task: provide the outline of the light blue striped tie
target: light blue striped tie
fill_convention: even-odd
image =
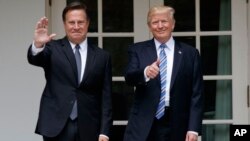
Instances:
[[[156,116],[157,119],[159,119],[164,115],[165,107],[165,103],[166,91],[166,87],[167,79],[166,81],[167,73],[167,57],[165,52],[164,49],[164,48],[168,47],[164,44],[161,44],[160,47],[161,51],[160,52],[160,62],[159,66],[160,70],[161,88],[161,92],[160,99],[157,109]]]

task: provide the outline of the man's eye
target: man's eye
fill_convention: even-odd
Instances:
[[[83,25],[84,23],[85,22],[80,22],[77,24]]]
[[[159,22],[157,21],[153,22],[151,23],[153,24],[157,24]]]
[[[167,23],[167,21],[162,21],[162,23]]]

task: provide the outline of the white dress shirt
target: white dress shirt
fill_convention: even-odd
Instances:
[[[80,46],[79,50],[81,57],[81,80],[82,80],[85,69],[86,62],[87,56],[87,39],[86,39],[81,43],[78,45]],[[76,44],[73,44],[71,41],[70,44],[72,48],[74,53],[75,53],[75,48]]]
[[[175,43],[173,37],[172,37],[168,40],[169,41],[165,43],[167,47],[167,48],[164,49],[165,52],[167,57],[167,76],[166,81],[167,79],[166,87],[166,91],[165,102],[166,106],[170,106],[169,105],[170,96],[169,98],[170,92],[170,87],[172,72],[174,56],[174,47]],[[159,59],[160,49],[161,51],[160,46],[163,43],[161,43],[155,39],[154,40],[154,41],[157,53],[157,56]],[[144,75],[146,82],[147,82],[151,79],[146,76],[146,69],[148,68],[147,66],[144,70]]]
[[[175,43],[173,38],[172,37],[168,40],[169,41],[164,44],[166,44],[166,48],[164,50],[167,57],[167,73],[166,82],[167,80],[166,87],[166,91],[165,102],[166,106],[169,106],[169,102],[170,96],[169,98],[170,92],[170,87],[172,72],[174,56],[174,47]],[[163,43],[161,43],[155,39],[154,40],[156,49],[158,58],[159,58],[160,50],[161,52],[160,45]]]

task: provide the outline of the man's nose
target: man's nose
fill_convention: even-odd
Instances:
[[[75,23],[74,26],[74,28],[79,28],[79,24],[77,23]]]
[[[160,28],[164,25],[163,24],[160,20],[158,23],[158,27]]]

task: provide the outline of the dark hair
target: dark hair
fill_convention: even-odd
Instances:
[[[62,14],[62,18],[65,23],[66,17],[66,13],[71,10],[80,10],[78,9],[85,11],[87,18],[88,21],[89,19],[88,13],[87,10],[87,6],[83,3],[78,1],[74,1],[76,2],[73,2],[67,5],[64,9]]]

